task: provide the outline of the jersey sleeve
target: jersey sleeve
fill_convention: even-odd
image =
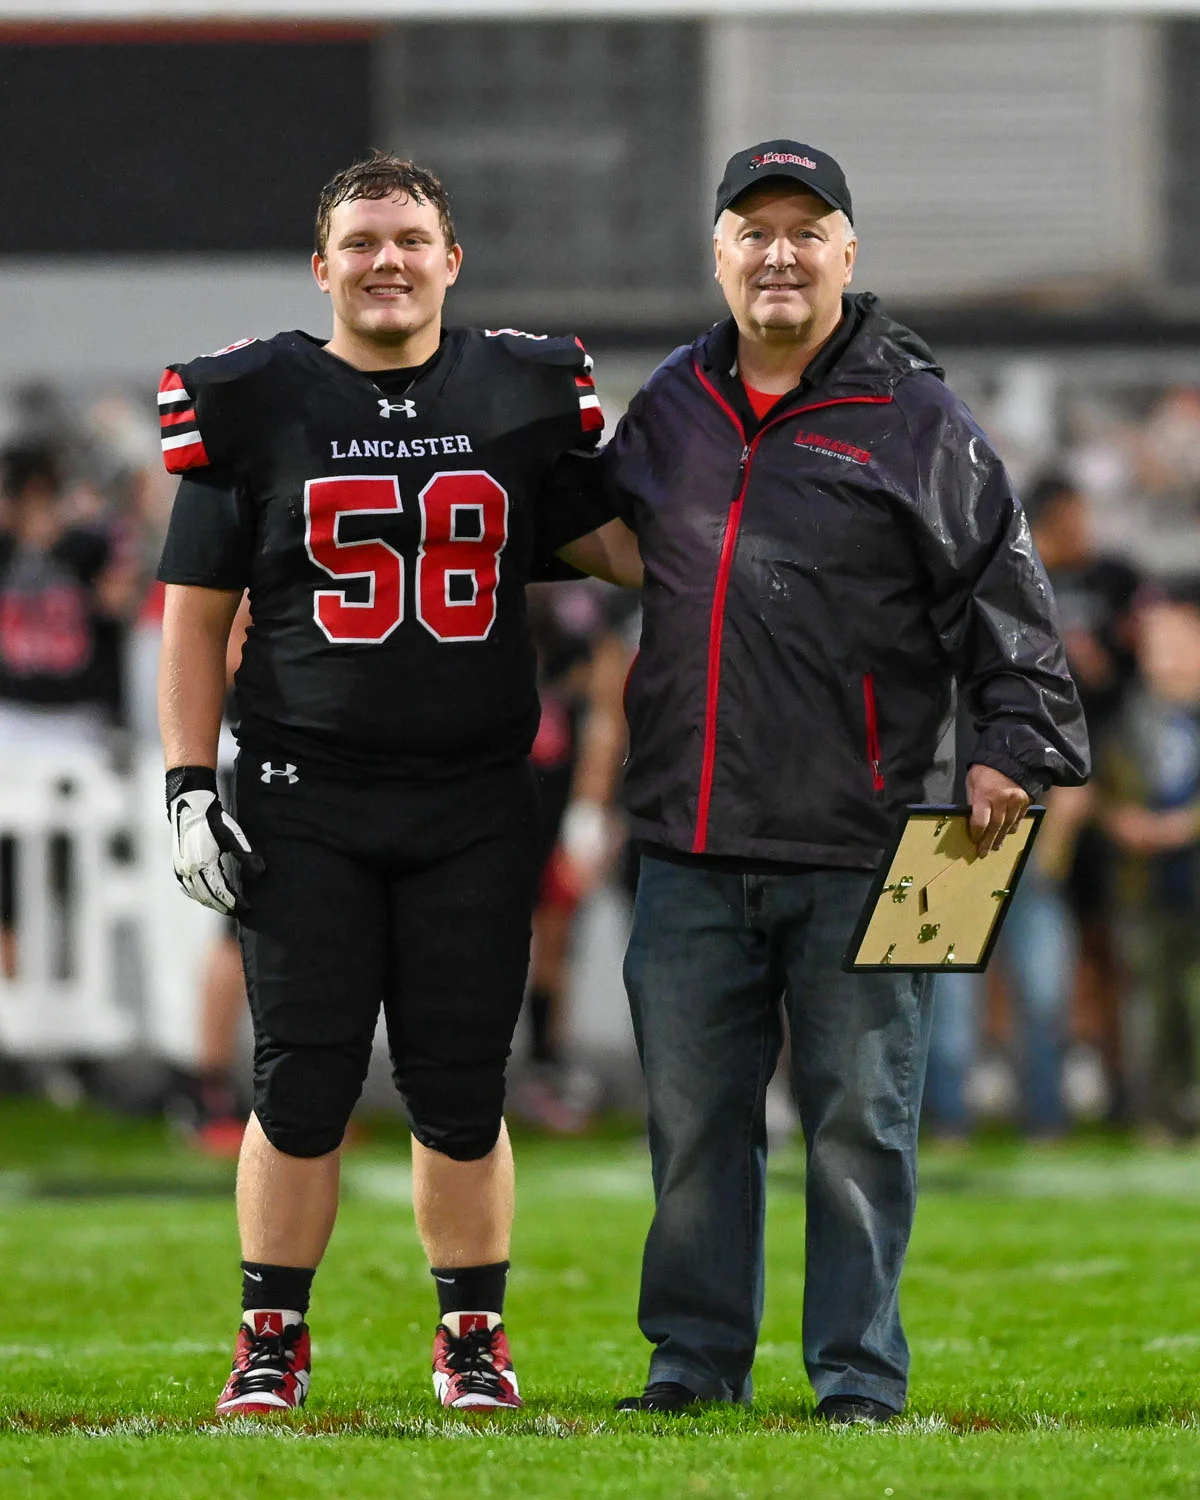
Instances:
[[[220,390],[203,380],[196,371],[199,359],[189,365],[167,365],[159,384],[159,426],[162,439],[162,460],[169,474],[184,474],[191,469],[206,469],[227,461],[232,448],[225,433]]]
[[[169,472],[178,474],[194,468],[208,468],[211,461],[201,427],[198,409],[202,402],[186,382],[183,371],[186,367],[170,366],[163,373],[157,396],[161,434],[161,443],[164,465]]]
[[[581,342],[576,340],[581,356],[581,364],[575,370],[575,383],[580,415],[582,439],[581,446],[592,450],[598,446],[605,423],[601,402],[596,391],[593,375],[593,361]]]
[[[231,476],[205,468],[182,479],[176,494],[157,574],[158,581],[224,590],[241,590],[249,585],[255,537],[252,514]]]
[[[487,339],[496,339],[509,356],[517,360],[551,367],[555,370],[560,396],[554,399],[562,401],[570,447],[590,449],[598,445],[605,424],[603,413],[593,378],[593,362],[581,340],[573,335],[556,336],[526,333],[515,329],[485,330]]]
[[[249,338],[189,362],[169,365],[163,373],[157,395],[163,459],[168,472],[179,474],[202,469],[235,467],[238,449],[238,412],[245,403],[241,396],[242,382],[264,367],[271,356],[271,343]]]
[[[576,539],[599,528],[619,514],[605,483],[602,468],[595,451],[571,451],[561,456],[551,469],[537,497],[536,512],[537,541],[536,554],[540,564],[548,563],[549,556]]]
[[[566,419],[563,425],[565,445],[549,469],[538,494],[535,507],[537,534],[535,577],[557,576],[552,556],[560,548],[605,524],[617,514],[606,491],[596,457],[604,426],[604,416],[594,380],[592,359],[579,338],[546,339],[540,357],[547,363],[560,366]]]

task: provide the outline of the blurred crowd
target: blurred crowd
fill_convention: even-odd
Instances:
[[[1000,406],[978,412],[1012,469],[1060,607],[1069,657],[1088,715],[1096,774],[1086,789],[1056,789],[989,973],[940,977],[924,1113],[930,1133],[947,1142],[965,1138],[984,1121],[1011,1119],[1036,1139],[1053,1139],[1082,1117],[1177,1141],[1200,1135],[1200,387],[1056,394],[1053,420],[1022,425]],[[0,795],[7,764],[75,747],[120,770],[154,740],[154,677],[162,599],[153,575],[174,487],[160,467],[152,401],[114,393],[76,402],[45,385],[14,391],[0,431]],[[529,601],[542,663],[543,719],[534,753],[547,810],[545,864],[522,1055],[515,1060],[512,1108],[541,1128],[565,1134],[586,1130],[603,1101],[600,1084],[566,1041],[577,914],[600,883],[628,889],[634,859],[622,847],[618,794],[624,730],[619,697],[637,633],[636,606],[591,583],[536,587]],[[232,937],[214,927],[210,955],[196,974],[195,1054],[154,1098],[215,1147],[236,1138],[239,1117],[240,975]],[[20,842],[0,825],[0,987],[21,977]],[[47,865],[50,904],[71,903],[70,834],[62,834]],[[37,1060],[6,1055],[0,1005],[0,1088],[37,1086]]]
[[[128,663],[130,636],[145,618],[152,624],[158,596],[152,577],[175,486],[159,465],[152,407],[117,394],[76,405],[51,386],[37,383],[11,393],[0,456],[0,741],[6,749],[65,738],[112,749],[121,735],[147,731],[152,705],[137,700],[142,685]]]
[[[1186,1141],[1200,1132],[1200,571],[1200,387],[1062,392],[1054,423],[1005,424],[1004,412],[979,412],[1014,476],[1058,602],[1070,665],[1087,714],[1095,771],[1088,787],[1052,789],[1041,833],[1010,910],[995,960],[985,976],[962,974],[939,978],[925,1105],[926,1127],[944,1140],[960,1139],[988,1115],[1009,1115],[1036,1139],[1053,1140],[1078,1116],[1134,1128],[1147,1137]],[[960,762],[970,750],[969,729],[960,730]]]

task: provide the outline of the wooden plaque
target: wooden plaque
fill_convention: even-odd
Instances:
[[[1044,807],[1030,807],[1015,831],[1005,837],[1002,847],[981,858],[968,832],[969,808],[916,805],[908,807],[907,815],[880,866],[842,965],[847,972],[890,968],[907,972],[984,970],[988,962],[1044,813]]]

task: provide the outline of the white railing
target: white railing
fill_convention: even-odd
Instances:
[[[11,974],[0,961],[0,1050],[19,1057],[112,1057],[140,1047],[182,1063],[193,1057],[199,968],[205,948],[218,931],[216,918],[181,897],[171,873],[160,759],[149,753],[131,776],[116,775],[99,755],[73,751],[40,756],[0,754],[0,839],[12,840],[15,917],[7,952]],[[118,941],[124,929],[127,961],[118,961]]]
[[[130,865],[118,863],[118,841],[128,819],[125,785],[96,758],[80,751],[45,757],[4,757],[0,765],[0,838],[11,841],[15,915],[8,952],[13,974],[0,973],[0,1046],[15,1055],[79,1054],[109,1055],[129,1049],[136,1039],[136,1021],[117,996],[115,938],[118,922],[137,908]]]

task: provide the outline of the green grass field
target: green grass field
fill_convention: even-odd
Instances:
[[[802,1249],[802,1164],[794,1154],[779,1156],[770,1207],[768,1300],[753,1408],[710,1410],[695,1418],[614,1417],[612,1399],[641,1387],[646,1352],[634,1321],[638,1257],[649,1210],[647,1166],[641,1142],[518,1143],[519,1208],[508,1316],[527,1409],[513,1418],[452,1420],[434,1406],[427,1372],[434,1303],[412,1224],[403,1149],[393,1130],[348,1158],[343,1215],[314,1292],[314,1389],[304,1413],[262,1425],[213,1423],[210,1407],[227,1369],[239,1290],[229,1170],[197,1160],[154,1125],[58,1113],[28,1102],[0,1102],[0,1496],[238,1497],[582,1497],[923,1497],[1156,1497],[1200,1495],[1200,1157],[1093,1142],[1031,1156],[1003,1143],[924,1163],[924,1190],[903,1298],[915,1364],[908,1418],[890,1429],[831,1431],[815,1424],[799,1346]]]

